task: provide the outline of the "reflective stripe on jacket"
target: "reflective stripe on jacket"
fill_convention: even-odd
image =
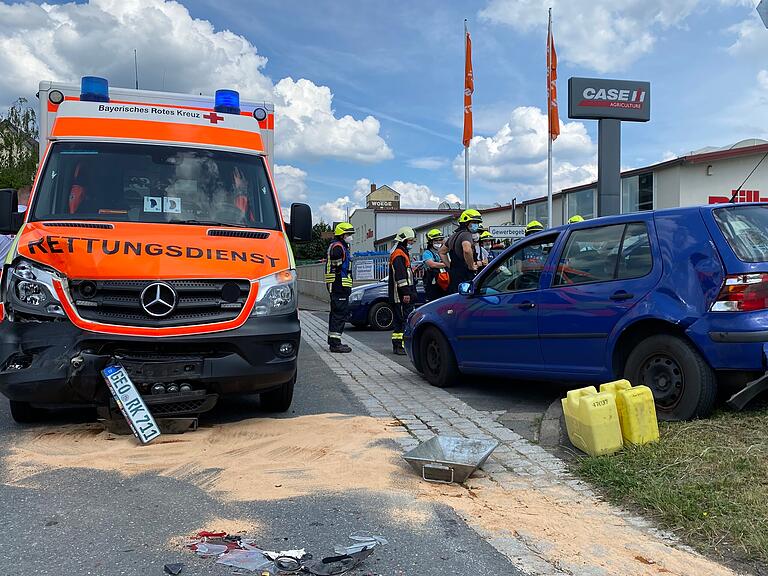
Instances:
[[[353,280],[351,270],[351,258],[349,248],[346,243],[340,240],[335,240],[328,245],[325,273],[325,281],[329,292],[342,293],[348,293],[352,289]],[[337,247],[341,250],[341,258],[335,257],[333,253]]]

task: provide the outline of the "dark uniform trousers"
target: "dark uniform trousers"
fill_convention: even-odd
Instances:
[[[330,298],[331,304],[329,316],[328,345],[336,345],[341,344],[341,338],[349,313],[349,305],[348,301],[349,297],[347,294],[330,293]]]

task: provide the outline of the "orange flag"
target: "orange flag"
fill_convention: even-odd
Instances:
[[[557,59],[552,32],[551,19],[551,13],[550,13],[547,44],[547,85],[548,103],[549,135],[552,141],[556,140],[560,133],[559,120],[559,114],[557,102],[557,90],[556,86],[557,72]]]
[[[465,64],[465,79],[464,102],[464,116],[463,145],[467,148],[473,136],[472,105],[472,95],[474,91],[474,84],[472,63],[471,56],[471,40],[469,32],[465,25],[465,43],[466,47]]]

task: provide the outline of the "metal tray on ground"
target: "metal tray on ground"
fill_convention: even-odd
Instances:
[[[425,481],[450,484],[454,482],[463,483],[483,464],[500,443],[494,440],[483,440],[437,435],[405,453],[403,457]]]

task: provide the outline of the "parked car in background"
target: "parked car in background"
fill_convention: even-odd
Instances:
[[[766,386],[768,358],[768,204],[722,204],[644,212],[596,219],[540,232],[515,244],[498,256],[473,282],[461,285],[459,293],[422,306],[410,318],[404,334],[406,349],[416,368],[435,386],[450,386],[464,373],[571,382],[602,382],[624,377],[634,385],[647,384],[653,391],[660,419],[687,419],[707,416],[714,406],[718,385],[739,389],[728,403],[739,408]]]
[[[392,329],[393,317],[393,311],[388,299],[387,278],[381,281],[359,286],[353,288],[349,300],[350,321],[356,328],[364,328],[369,326],[373,329],[383,331]],[[417,283],[417,307],[426,302],[423,282],[419,279]]]

